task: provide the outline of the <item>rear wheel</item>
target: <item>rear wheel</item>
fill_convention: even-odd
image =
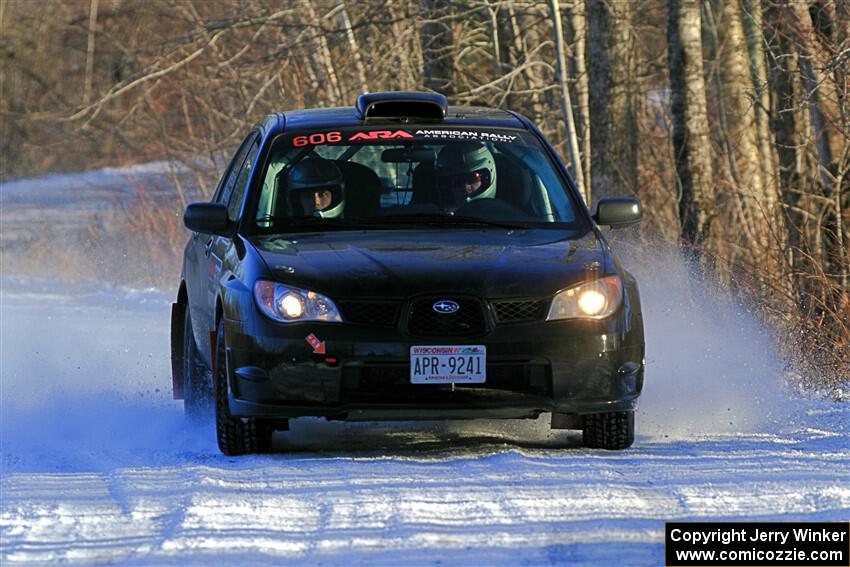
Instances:
[[[234,416],[230,413],[228,401],[228,387],[224,325],[220,322],[217,332],[215,370],[216,374],[215,385],[215,409],[217,440],[220,451],[226,455],[235,456],[269,450],[273,429],[265,423],[254,418],[242,418]]]
[[[194,337],[188,304],[185,309],[183,337],[183,386],[184,412],[190,418],[196,420],[205,420],[211,418],[213,406],[213,397],[211,372],[201,356]]]
[[[626,449],[632,445],[634,440],[634,411],[625,411],[623,412],[614,412],[590,414],[583,416],[583,442],[586,447],[613,450]]]

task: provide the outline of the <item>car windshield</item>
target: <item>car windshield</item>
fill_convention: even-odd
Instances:
[[[353,228],[390,228],[410,226],[488,226],[509,228],[537,226],[576,230],[584,228],[586,222],[572,193],[554,167],[550,158],[532,134],[520,130],[489,128],[438,128],[405,126],[397,129],[355,128],[286,133],[275,139],[260,175],[263,186],[247,210],[254,223],[253,231],[263,233],[305,230],[343,230]]]

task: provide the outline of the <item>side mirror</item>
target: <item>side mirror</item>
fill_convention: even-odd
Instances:
[[[184,213],[184,225],[190,230],[201,233],[218,235],[223,236],[231,236],[232,225],[228,218],[228,211],[225,205],[218,203],[194,203],[187,206]]]
[[[642,218],[642,208],[639,200],[631,197],[602,198],[598,203],[594,220],[600,225],[610,226],[614,228],[625,226],[639,222]]]

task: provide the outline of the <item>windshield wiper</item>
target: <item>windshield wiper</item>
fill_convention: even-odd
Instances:
[[[523,229],[528,228],[526,225],[497,220],[469,216],[429,213],[418,213],[414,214],[394,214],[376,217],[372,217],[368,220],[378,223],[384,222],[397,223],[424,224],[441,225],[484,226],[513,229]]]
[[[273,230],[285,232],[298,231],[325,231],[383,229],[388,229],[387,224],[376,222],[371,218],[367,219],[353,219],[325,218],[310,216],[294,217],[266,215],[257,219],[257,223],[271,222],[275,224]],[[270,229],[269,225],[261,228]]]
[[[476,217],[429,213],[417,213],[415,214],[395,214],[350,220],[340,219],[330,219],[312,216],[294,217],[287,217],[268,215],[257,218],[256,223],[270,222],[275,223],[277,227],[287,230],[319,229],[332,230],[386,228],[390,225],[396,226],[400,224],[419,225],[458,226],[481,226],[511,229],[525,229],[529,227],[522,224],[480,218]]]
[[[256,220],[257,223],[269,222],[273,223],[280,222],[284,222],[292,220],[292,218],[288,217],[269,215],[262,215],[264,216],[257,217]]]
[[[347,221],[342,219],[330,218],[325,218],[310,216],[293,217],[283,216],[264,215],[256,219],[257,223],[271,222],[284,229],[311,229],[318,228],[331,230],[348,229],[357,229],[361,227],[357,221]]]

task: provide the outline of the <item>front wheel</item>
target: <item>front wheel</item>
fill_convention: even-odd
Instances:
[[[583,415],[583,442],[586,447],[593,448],[615,450],[627,449],[634,443],[634,411],[624,411],[622,412],[612,412]]]
[[[219,448],[224,455],[235,456],[267,450],[271,446],[272,429],[256,419],[235,417],[230,413],[228,401],[228,386],[224,324],[220,321],[217,332],[215,365],[215,410],[217,439]]]

